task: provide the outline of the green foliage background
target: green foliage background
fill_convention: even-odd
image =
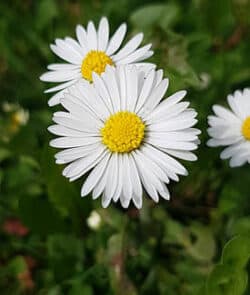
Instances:
[[[44,0],[1,1],[0,6],[0,126],[0,294],[79,295],[105,294],[132,295],[140,294],[195,295],[233,295],[250,294],[248,283],[250,248],[250,177],[249,166],[230,170],[228,163],[219,159],[220,149],[210,149],[206,147],[206,116],[211,113],[211,106],[216,103],[224,104],[226,95],[235,90],[250,86],[250,5],[249,0],[176,0],[164,1],[136,0],[94,0],[88,1]],[[199,113],[199,127],[202,131],[200,148],[197,153],[200,161],[186,165],[191,173],[179,183],[171,185],[172,198],[170,202],[162,200],[157,205],[145,197],[143,209],[139,212],[133,208],[124,211],[119,205],[112,205],[107,209],[102,209],[99,200],[92,201],[90,197],[82,199],[79,192],[82,180],[71,184],[61,176],[62,168],[54,164],[54,150],[48,146],[50,136],[46,129],[51,123],[52,110],[47,105],[48,96],[42,94],[45,87],[37,78],[45,71],[46,65],[57,60],[50,51],[49,45],[56,37],[73,36],[77,22],[85,25],[91,18],[97,23],[103,14],[109,18],[112,32],[123,20],[129,24],[129,37],[141,30],[145,33],[145,42],[152,42],[155,55],[151,60],[164,69],[165,75],[170,78],[169,94],[180,89],[188,89],[188,98]],[[30,117],[26,125],[13,128],[13,114],[5,111],[2,106],[5,101],[16,103],[29,112]],[[30,231],[23,236],[13,235],[4,230],[4,223],[16,217]],[[94,209],[101,217],[101,226],[94,231],[87,224],[87,218]],[[27,263],[27,256],[32,257],[34,266]]]

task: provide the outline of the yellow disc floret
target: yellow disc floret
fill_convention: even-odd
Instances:
[[[128,153],[135,149],[137,149],[141,144],[144,137],[145,125],[139,117],[134,113],[126,111],[121,111],[109,117],[109,119],[105,123],[104,127],[101,129],[102,141],[109,149],[109,150],[113,152],[124,153]]]
[[[250,117],[247,117],[244,121],[242,127],[242,134],[245,138],[246,140],[250,140]]]
[[[107,65],[112,65],[114,64],[112,60],[105,52],[96,50],[91,50],[85,57],[82,62],[81,69],[82,77],[87,80],[92,82],[92,72],[95,72],[100,75],[100,74],[104,72]]]

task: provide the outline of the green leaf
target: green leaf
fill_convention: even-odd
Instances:
[[[237,270],[237,271],[233,268],[227,267],[223,265],[217,265],[213,271],[210,275],[207,282],[207,295],[212,295],[210,294],[217,295],[243,295],[244,292],[247,286],[248,277],[247,274],[245,270]]]
[[[250,237],[248,236],[238,236],[229,241],[225,246],[223,250],[222,259],[222,264],[230,266],[235,269],[241,269],[245,267],[248,262],[250,258]]]

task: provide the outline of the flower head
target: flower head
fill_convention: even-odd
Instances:
[[[69,164],[63,171],[63,175],[67,177],[72,181],[89,172],[88,176],[80,191],[82,196],[88,195],[91,191],[94,199],[102,195],[102,206],[107,207],[112,201],[120,200],[123,207],[128,207],[131,200],[137,208],[141,208],[143,188],[154,201],[158,202],[160,196],[168,200],[170,196],[166,184],[171,180],[179,181],[178,175],[187,175],[187,170],[175,158],[193,161],[197,157],[191,152],[197,148],[199,130],[191,127],[197,122],[195,118],[197,114],[194,110],[188,108],[189,102],[180,102],[185,95],[187,91],[180,91],[160,102],[164,96],[168,87],[168,79],[162,79],[162,71],[152,70],[146,75],[136,67],[127,65],[114,68],[109,66],[101,76],[93,73],[93,85],[86,82],[79,83],[70,89],[65,95],[61,102],[67,112],[55,112],[53,119],[56,125],[49,127],[49,131],[61,137],[51,141],[51,146],[65,149],[55,155],[57,164]]]
[[[84,80],[92,82],[93,78],[92,76],[94,72],[100,75],[105,71],[107,65],[115,66],[123,64],[134,64],[142,67],[146,69],[154,67],[151,63],[139,63],[142,61],[150,57],[154,52],[150,50],[151,44],[146,45],[140,48],[139,47],[142,41],[143,37],[142,33],[136,35],[119,50],[126,34],[126,24],[122,24],[110,39],[109,33],[109,24],[107,18],[103,17],[99,24],[98,29],[96,29],[92,21],[89,22],[86,30],[79,24],[76,28],[77,41],[69,37],[62,39],[56,39],[54,44],[51,45],[51,50],[58,56],[68,63],[56,64],[52,64],[48,66],[49,72],[45,73],[40,77],[41,81],[63,83],[59,85],[46,90],[45,92],[56,92],[49,101],[49,105],[52,106],[58,104],[66,89],[80,80]]]
[[[212,147],[221,146],[229,146],[225,148],[221,154],[221,159],[226,159],[231,158],[229,163],[231,167],[241,166],[246,162],[250,163],[250,89],[245,89],[242,91],[236,90],[233,95],[228,95],[227,100],[231,110],[218,105],[213,105],[214,116],[208,116],[208,122],[211,128],[208,128],[208,134],[212,137],[207,144]]]

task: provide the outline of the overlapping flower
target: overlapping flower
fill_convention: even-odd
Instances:
[[[170,195],[167,185],[171,180],[178,181],[180,175],[188,175],[187,169],[176,159],[192,161],[197,159],[193,152],[197,147],[199,142],[198,138],[199,130],[192,127],[196,124],[197,112],[189,107],[189,102],[182,101],[187,91],[179,91],[164,99],[168,87],[169,81],[163,78],[163,71],[154,69],[155,65],[141,61],[151,56],[150,45],[138,48],[142,40],[142,34],[138,34],[127,43],[121,50],[117,52],[124,38],[126,30],[125,24],[121,25],[109,41],[109,26],[106,18],[102,18],[97,31],[90,21],[86,32],[82,26],[77,26],[76,30],[78,42],[70,38],[64,40],[56,39],[56,45],[51,45],[51,50],[70,64],[54,64],[49,66],[49,72],[42,75],[41,80],[52,82],[64,82],[60,85],[52,88],[45,92],[59,91],[50,100],[49,105],[61,104],[65,110],[54,113],[53,120],[56,124],[49,127],[49,131],[59,137],[51,141],[50,145],[63,150],[55,154],[57,164],[67,164],[62,174],[72,182],[86,174],[86,179],[82,186],[81,195],[85,196],[91,193],[94,199],[101,197],[103,207],[107,207],[112,201],[116,202],[120,200],[122,207],[127,208],[131,202],[138,208],[142,207],[144,191],[157,203],[161,197],[169,201]]]
[[[197,122],[195,118],[197,114],[194,110],[188,108],[189,102],[180,102],[185,95],[187,91],[180,91],[160,102],[164,96],[168,86],[168,79],[162,79],[162,71],[151,70],[147,76],[135,67],[125,66],[108,67],[102,75],[93,74],[93,86],[86,82],[79,83],[70,90],[60,102],[68,112],[55,112],[53,119],[56,124],[48,129],[60,137],[51,141],[51,146],[65,149],[56,155],[57,163],[62,164],[68,164],[62,174],[72,181],[90,172],[81,190],[81,195],[84,196],[92,192],[94,200],[101,195],[103,207],[107,207],[111,201],[120,200],[123,207],[128,207],[131,199],[137,208],[141,208],[143,188],[154,201],[158,202],[160,196],[168,200],[169,192],[166,184],[171,180],[179,181],[178,175],[187,175],[187,170],[174,157],[189,160],[196,160],[196,156],[191,152],[197,148],[197,136],[200,131],[191,127]]]

